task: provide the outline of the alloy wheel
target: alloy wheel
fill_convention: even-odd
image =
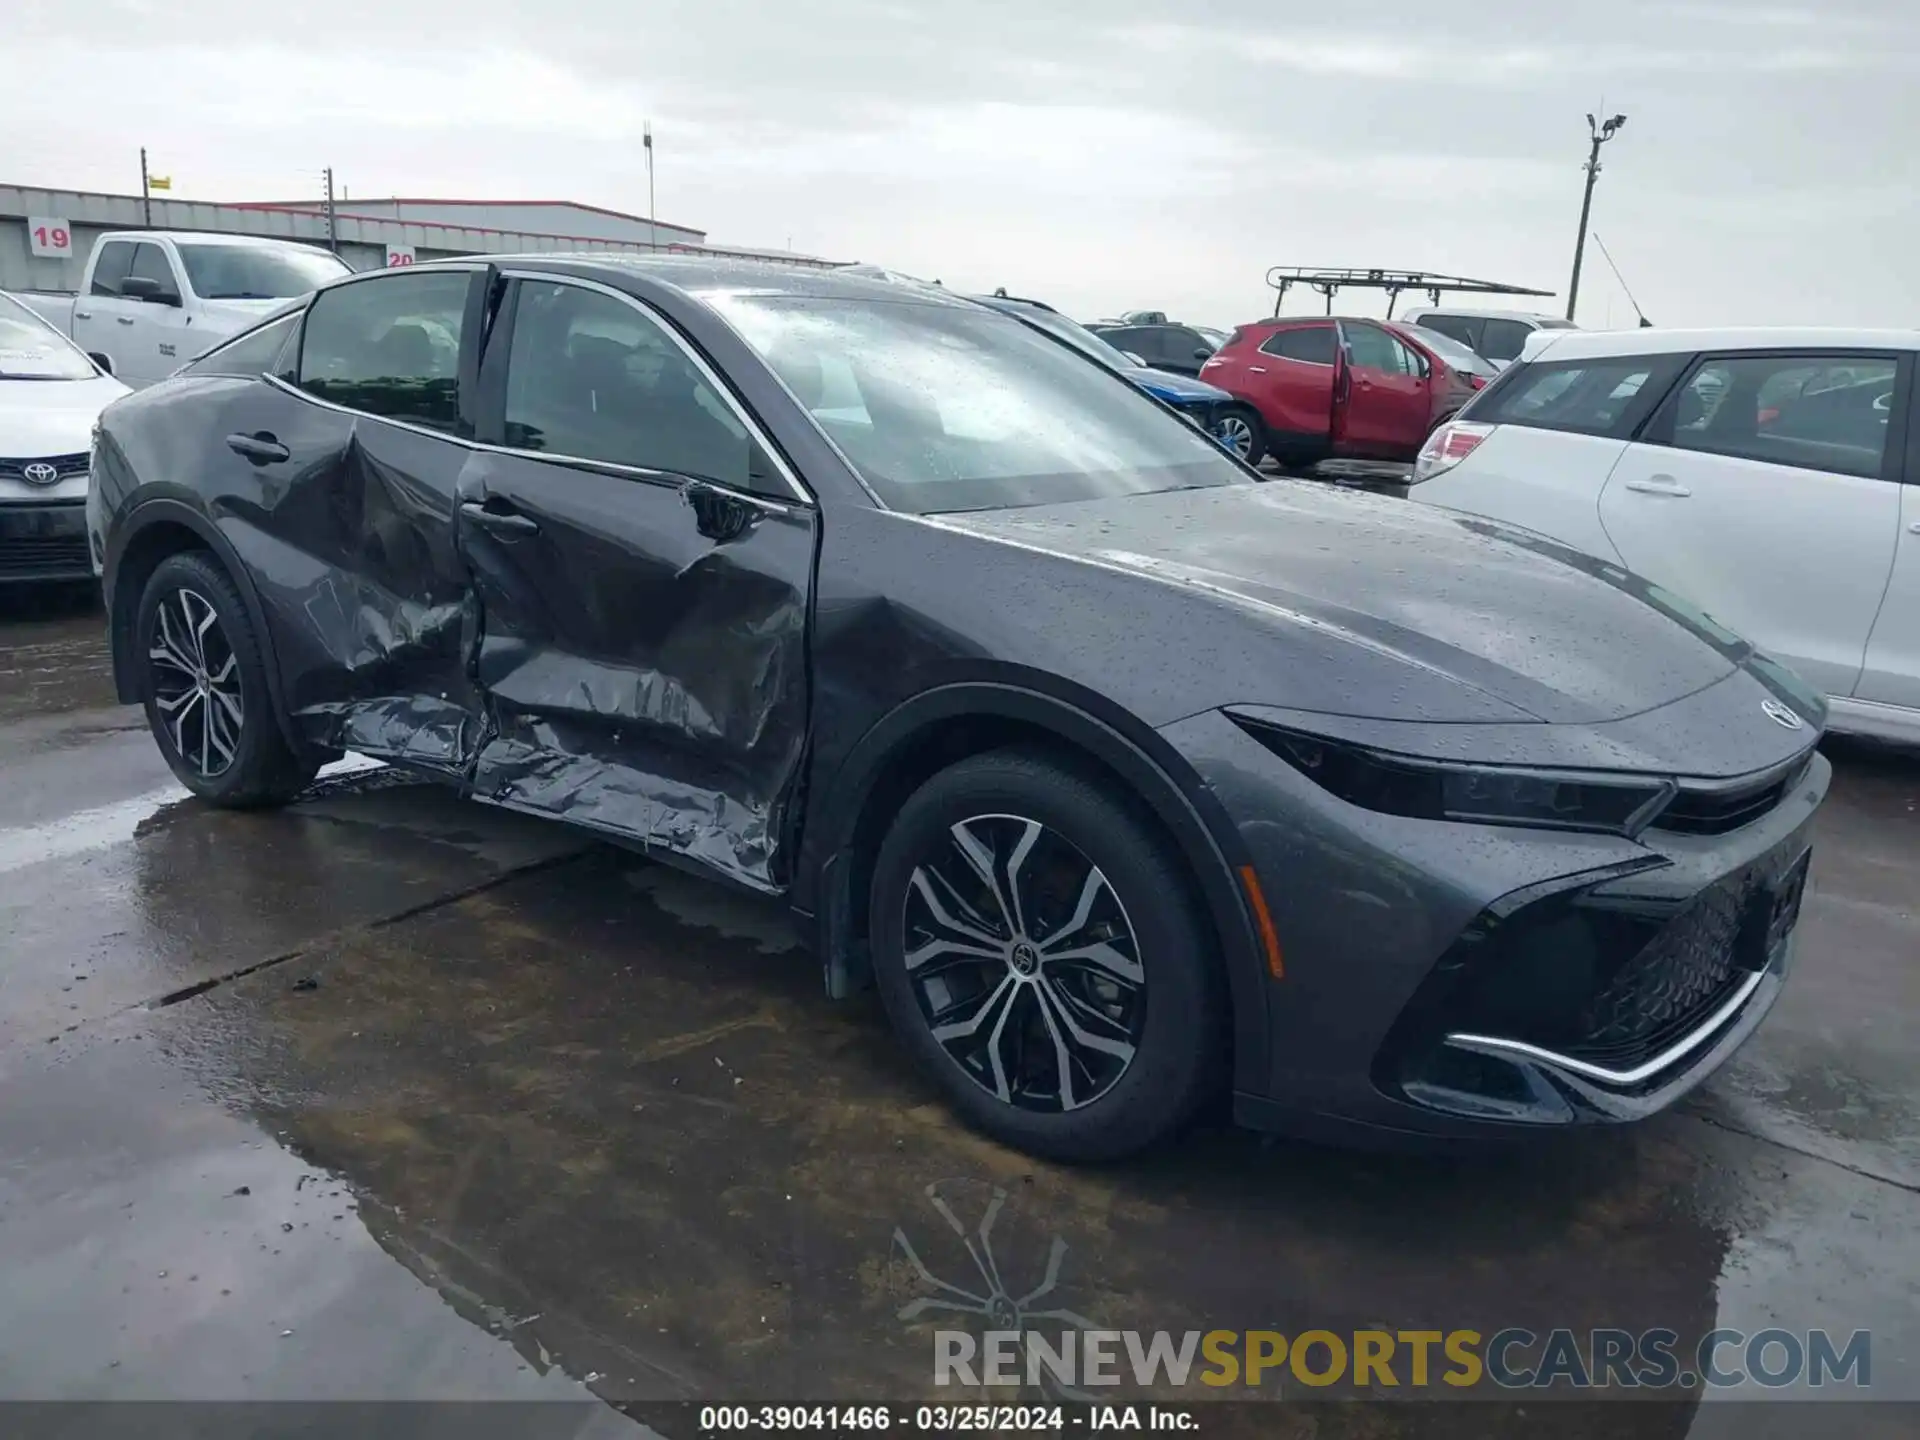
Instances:
[[[224,774],[236,760],[245,718],[239,663],[212,604],[199,592],[182,587],[169,593],[156,608],[149,658],[156,715],[181,760],[203,778],[212,779]]]
[[[1215,432],[1220,441],[1240,459],[1245,460],[1252,452],[1254,440],[1252,428],[1243,417],[1230,415],[1220,421]]]
[[[1062,835],[1029,818],[993,813],[959,821],[910,874],[903,910],[903,960],[912,992],[933,1039],[974,1082],[1001,1101],[1027,1111],[1061,1112],[1079,1109],[1109,1092],[1132,1064],[1145,1024],[1147,986],[1136,935],[1118,896],[1099,867]]]

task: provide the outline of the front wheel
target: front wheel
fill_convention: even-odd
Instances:
[[[286,803],[312,780],[318,765],[294,755],[280,730],[250,617],[231,579],[211,556],[191,551],[168,557],[154,570],[141,596],[137,619],[142,698],[150,728],[174,775],[199,798],[225,808],[254,808]]]
[[[1145,1148],[1178,1130],[1223,1080],[1224,1008],[1214,944],[1179,862],[1150,824],[1108,786],[1042,755],[1012,749],[971,757],[936,775],[906,802],[882,844],[872,879],[869,923],[877,986],[895,1028],[916,1060],[971,1123],[998,1139],[1033,1153],[1069,1160],[1104,1160]]]
[[[1257,467],[1268,450],[1263,424],[1257,412],[1246,406],[1230,406],[1222,411],[1215,422],[1214,433],[1224,447],[1250,466]]]

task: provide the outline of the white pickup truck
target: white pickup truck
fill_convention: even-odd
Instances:
[[[318,286],[350,271],[350,267],[327,251],[294,241],[221,234],[141,231],[104,233],[90,253],[78,295],[17,291],[15,297],[40,314],[122,383],[138,388],[162,379],[215,345]]]

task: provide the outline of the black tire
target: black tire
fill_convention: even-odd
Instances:
[[[869,928],[876,984],[893,1026],[916,1061],[971,1125],[1020,1150],[1062,1160],[1098,1161],[1136,1152],[1174,1135],[1224,1083],[1227,1049],[1224,996],[1214,940],[1182,865],[1153,827],[1112,787],[1036,752],[1004,750],[967,758],[929,779],[903,806],[882,843],[872,875]],[[954,827],[970,820],[970,832],[992,851],[991,871],[1004,881],[1027,824],[1041,827],[1023,855],[1014,908],[1028,917],[1017,924],[987,922],[1005,952],[988,959],[959,958],[924,940],[927,889],[939,886],[953,918],[982,919],[965,894],[993,897],[954,837]],[[1012,986],[1003,1023],[994,1010],[992,1081],[934,1037],[937,1016],[950,1028],[989,1015],[992,1003],[978,1000],[991,986]],[[1084,1040],[1089,1033],[1132,1048],[1125,1062],[1076,1043],[1072,1055],[1092,1059],[1094,1072],[1077,1067],[1064,1037]],[[1081,948],[1129,958],[1141,980],[1136,990],[1102,962],[1074,958]],[[947,961],[909,972],[908,928],[915,928],[915,954],[939,948]],[[1096,894],[1092,924],[1055,917],[1084,912],[1088,893]],[[1046,1075],[1056,1077],[1054,1100],[1044,1099]],[[975,998],[942,1004],[956,989]],[[1073,1076],[1068,1088],[1056,1083],[1063,1068]],[[1076,886],[1075,857],[1088,870]],[[1101,943],[1069,947],[1072,937]]]
[[[1222,407],[1215,418],[1214,430],[1217,438],[1227,442],[1229,438],[1225,432],[1228,426],[1235,423],[1245,426],[1248,448],[1240,457],[1249,466],[1257,469],[1268,452],[1268,441],[1264,425],[1258,413],[1249,406],[1236,404]],[[1235,448],[1229,443],[1229,449]]]
[[[294,754],[279,726],[251,618],[230,577],[212,556],[198,551],[171,555],[156,567],[141,594],[135,624],[142,704],[158,746],[177,778],[199,798],[222,808],[263,808],[287,803],[313,780],[319,761]],[[198,660],[201,674],[221,677],[203,689],[186,668]],[[201,621],[210,615],[210,623],[198,627],[198,646],[194,644],[188,617]],[[157,647],[178,658],[155,659]],[[230,700],[238,701],[237,720]]]

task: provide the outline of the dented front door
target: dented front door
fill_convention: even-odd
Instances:
[[[577,286],[520,284],[508,299],[488,352],[495,408],[481,423],[492,444],[462,475],[456,526],[478,597],[479,639],[472,671],[487,700],[490,732],[472,776],[476,796],[633,838],[762,889],[784,884],[781,825],[804,745],[808,707],[806,645],[816,514],[792,489],[781,500],[763,492],[781,477],[717,382],[632,300]]]

